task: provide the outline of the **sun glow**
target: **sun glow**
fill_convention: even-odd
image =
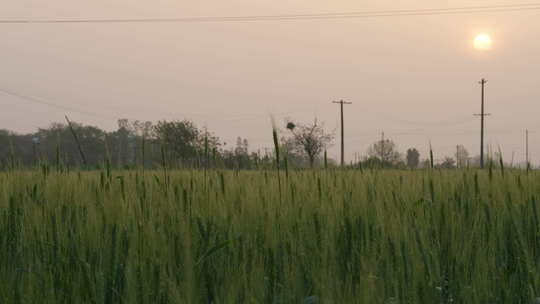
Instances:
[[[478,50],[485,51],[489,50],[492,48],[493,42],[489,34],[480,34],[476,36],[474,40],[474,48]]]

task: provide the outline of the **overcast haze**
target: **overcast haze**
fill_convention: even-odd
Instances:
[[[347,159],[351,159],[355,152],[364,154],[369,144],[378,139],[382,130],[397,143],[402,152],[411,147],[418,147],[424,157],[430,139],[438,158],[454,154],[456,144],[464,144],[472,155],[479,154],[479,120],[472,115],[480,111],[480,78],[488,78],[486,111],[493,114],[487,119],[486,143],[503,148],[505,158],[509,159],[514,150],[517,161],[524,160],[524,129],[530,129],[532,163],[540,164],[540,80],[540,10],[502,13],[438,16],[418,16],[332,20],[273,21],[228,23],[88,24],[0,24],[0,89],[38,98],[78,110],[70,111],[33,103],[0,93],[0,127],[26,133],[63,119],[64,113],[76,121],[110,130],[115,129],[117,118],[150,120],[190,118],[200,126],[205,125],[230,144],[239,136],[247,138],[253,148],[271,144],[270,113],[281,123],[285,117],[307,122],[316,117],[336,132],[336,143],[331,152],[337,160],[339,147],[338,108],[331,100],[343,99],[354,103],[346,107]],[[320,0],[270,1],[237,0],[221,1],[49,1],[11,0],[1,3],[0,19],[144,18],[259,15],[335,12],[389,9],[413,9],[521,3],[509,1],[324,1]],[[472,48],[473,37],[480,32],[488,32],[494,40],[493,50],[480,53]]]

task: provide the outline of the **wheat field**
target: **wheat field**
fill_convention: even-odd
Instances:
[[[41,170],[13,170],[0,174],[0,297],[4,303],[530,303],[540,294],[540,225],[539,220],[540,176],[536,171],[505,170],[341,170],[239,171],[205,170],[58,171],[45,168]]]

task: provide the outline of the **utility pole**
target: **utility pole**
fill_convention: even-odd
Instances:
[[[487,80],[482,78],[480,82],[481,86],[481,114],[476,114],[476,116],[480,116],[481,120],[480,139],[480,167],[484,169],[484,124],[485,116],[489,116],[491,114],[486,114],[484,110],[485,109],[484,105],[485,93],[485,86],[487,82]]]
[[[526,130],[526,165],[527,171],[529,168],[529,132],[530,131]]]
[[[456,148],[456,168],[460,168],[460,160],[459,145],[457,145]]]
[[[510,166],[513,170],[514,166],[513,168],[515,153],[515,151],[512,151],[511,166]]]
[[[342,100],[338,101],[333,101],[333,103],[340,104],[341,116],[341,165],[343,168],[344,164],[344,104],[352,104],[352,102],[346,102]]]
[[[380,158],[381,156],[381,162],[384,163],[385,157],[384,158],[385,152],[385,146],[384,148],[385,143],[385,139],[384,130],[381,134],[381,153]]]

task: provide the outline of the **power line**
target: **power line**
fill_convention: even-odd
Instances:
[[[540,3],[528,3],[526,4],[504,5],[477,6],[441,8],[389,10],[328,13],[306,14],[259,15],[243,16],[199,17],[158,18],[126,18],[122,19],[118,18],[104,19],[1,19],[0,24],[51,24],[74,23],[202,23],[225,22],[243,22],[266,21],[311,20],[339,19],[362,18],[388,17],[411,16],[447,15],[458,14],[481,13],[491,13],[521,11],[540,10]]]
[[[383,117],[386,120],[397,123],[404,124],[414,125],[437,126],[456,126],[465,124],[473,122],[476,119],[468,117],[462,117],[454,120],[440,121],[414,121],[397,118],[391,116],[386,113],[376,111],[376,114]]]
[[[100,118],[111,118],[113,117],[105,116],[92,112],[84,111],[80,110],[67,106],[62,105],[55,103],[50,102],[45,100],[18,93],[8,90],[4,89],[0,89],[0,93],[10,96],[29,102],[48,106],[67,111],[80,114],[92,116]]]
[[[0,89],[0,93],[23,100],[27,102],[38,104],[66,111],[70,113],[74,113],[101,118],[116,120],[122,118],[128,118],[134,120],[140,120],[140,119],[124,116],[118,117],[100,114],[93,112],[82,110],[72,107],[63,105],[40,98],[35,97],[5,89]],[[234,122],[256,120],[266,116],[270,116],[272,114],[258,114],[250,113],[252,114],[236,115],[226,118],[213,118],[211,119],[227,122]],[[274,113],[273,115],[283,116],[298,113],[302,113],[307,111],[289,111],[287,112]],[[203,114],[183,113],[182,115],[186,117],[189,116],[210,116],[207,114]]]
[[[255,113],[249,114],[245,114],[237,115],[230,117],[222,119],[220,120],[227,122],[239,122],[255,120],[260,120],[261,118],[273,116],[284,116],[294,114],[310,112],[311,111],[305,110],[300,110],[298,111],[291,111],[275,113],[269,112],[265,114],[266,113],[254,114]]]

